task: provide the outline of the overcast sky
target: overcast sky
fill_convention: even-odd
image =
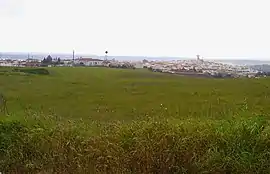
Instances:
[[[79,53],[89,53],[103,55],[105,50],[108,49],[110,55],[172,56],[189,57],[195,57],[196,54],[200,54],[205,57],[244,57],[270,59],[270,25],[269,20],[270,12],[269,8],[270,2],[258,0],[142,0],[0,0],[0,52],[8,51],[39,52],[70,52],[74,49]]]

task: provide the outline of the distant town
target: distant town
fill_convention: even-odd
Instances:
[[[149,60],[145,59],[141,61],[123,61],[112,59],[109,60],[107,56],[102,59],[87,57],[71,57],[69,58],[53,57],[49,55],[41,59],[28,58],[22,59],[14,59],[1,57],[0,62],[0,67],[56,67],[54,66],[63,67],[83,66],[88,67],[97,67],[120,68],[127,68],[134,69],[145,68],[151,71],[156,72],[176,74],[190,76],[206,77],[225,78],[236,78],[243,77],[254,78],[265,77],[270,75],[270,70],[264,71],[261,67],[265,67],[270,69],[270,65],[254,66],[235,65],[223,63],[215,62],[216,61],[205,60],[198,55],[194,59],[182,60]]]

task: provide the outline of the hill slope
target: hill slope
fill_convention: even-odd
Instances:
[[[270,83],[269,79],[215,79],[191,78],[151,72],[146,70],[132,70],[97,68],[48,68],[50,75],[45,75],[0,74],[0,91],[7,97],[7,106],[10,113],[8,117],[2,113],[0,124],[0,168],[4,172],[27,173],[31,172],[66,173],[177,173],[185,172],[192,173],[223,173],[227,172],[238,173],[266,173],[270,168],[268,162],[270,146],[269,141],[269,91]]]

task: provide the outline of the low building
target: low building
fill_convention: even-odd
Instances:
[[[143,68],[143,63],[141,62],[136,62],[134,66],[136,68]]]
[[[41,65],[41,63],[40,62],[36,62],[32,61],[34,62],[26,62],[25,65],[27,67],[37,67]]]
[[[78,58],[80,59],[75,59],[74,63],[77,65],[90,66],[102,66],[103,60],[90,58]]]

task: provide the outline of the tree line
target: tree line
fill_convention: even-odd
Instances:
[[[56,65],[63,64],[63,61],[62,63],[60,58],[56,58],[54,59],[50,56],[52,55],[48,55],[45,59],[45,56],[44,58],[41,62],[41,66]]]

